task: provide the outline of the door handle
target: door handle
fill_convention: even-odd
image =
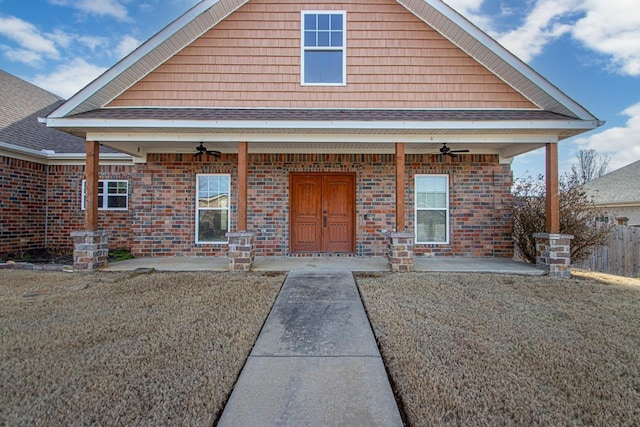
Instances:
[[[326,227],[327,227],[327,217],[325,214],[323,217],[323,226]]]

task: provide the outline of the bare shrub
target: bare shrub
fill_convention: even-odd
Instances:
[[[568,177],[562,177],[559,183],[560,233],[574,236],[571,245],[571,256],[572,262],[579,262],[587,258],[592,247],[604,244],[613,226],[613,222],[607,217],[605,212],[596,206],[592,198],[588,196],[579,182]],[[546,197],[546,187],[544,179],[541,175],[536,180],[529,176],[525,178],[516,180],[514,184],[514,203],[513,207],[514,235],[515,244],[524,260],[535,264],[536,260],[535,240],[533,234],[545,231],[546,215],[545,209]]]

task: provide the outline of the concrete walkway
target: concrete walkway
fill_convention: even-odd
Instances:
[[[291,271],[288,276],[250,355],[219,421],[218,426],[358,426],[401,426],[402,422],[377,345],[352,275],[347,272]]]

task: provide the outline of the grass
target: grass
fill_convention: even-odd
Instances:
[[[79,274],[1,270],[0,278],[0,425],[211,425],[227,399],[284,279],[284,274],[186,273],[156,273],[137,275],[126,273],[105,273]]]
[[[423,273],[360,275],[356,279],[386,364],[410,425],[640,425],[640,281],[633,279],[613,281],[599,274],[595,279],[581,271],[580,277],[570,280],[555,280],[543,277],[467,274],[427,274]]]

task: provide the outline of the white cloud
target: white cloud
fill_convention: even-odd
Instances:
[[[13,62],[21,62],[21,63],[36,67],[43,64],[43,59],[41,55],[35,52],[30,51],[22,49],[13,49],[4,45],[0,46],[0,50],[4,51],[4,56],[8,59]]]
[[[622,111],[622,114],[629,117],[624,127],[614,127],[593,135],[587,137],[579,138],[576,141],[580,148],[593,149],[603,154],[607,154],[611,159],[610,165],[611,169],[617,169],[630,163],[640,159],[640,102]]]
[[[119,59],[124,57],[130,53],[142,43],[135,38],[128,35],[122,38],[122,39],[116,48],[114,54]]]
[[[12,16],[0,17],[0,34],[17,43],[22,50],[30,52],[34,55],[43,55],[55,59],[59,58],[60,54],[53,40],[47,38],[32,24]]]
[[[574,15],[581,1],[573,0],[538,0],[533,8],[524,21],[522,26],[498,36],[499,42],[523,61],[528,62],[540,54],[546,45],[571,31],[572,27],[566,20]]]
[[[104,37],[94,36],[89,36],[86,35],[82,36],[78,36],[77,41],[88,48],[92,51],[94,51],[98,48],[105,47],[109,45],[110,41],[108,38]]]
[[[130,21],[127,9],[120,1],[116,0],[50,0],[50,3],[57,5],[72,7],[79,10],[84,13],[91,15],[102,16],[110,16],[122,21]]]
[[[84,87],[104,72],[107,69],[88,63],[80,58],[76,58],[56,68],[52,73],[44,75],[37,75],[33,81],[34,84],[62,97],[67,99]]]
[[[584,6],[587,14],[577,22],[572,32],[573,36],[587,47],[595,51],[611,57],[611,64],[614,69],[622,74],[634,76],[640,76],[640,15],[637,11],[637,0],[584,0]]]

